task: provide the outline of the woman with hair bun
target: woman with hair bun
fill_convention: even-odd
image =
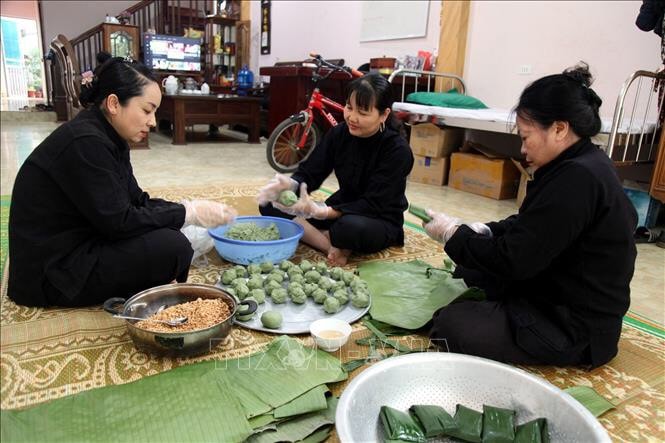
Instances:
[[[518,131],[522,141],[521,151],[534,172],[518,214],[496,223],[466,223],[442,213],[428,212],[434,219],[423,226],[431,237],[445,243],[445,251],[458,265],[454,276],[485,290],[487,301],[458,301],[434,313],[431,336],[442,347],[454,352],[476,355],[510,363],[601,366],[617,354],[623,316],[630,305],[630,282],[633,275],[636,252],[633,236],[637,221],[636,212],[624,192],[612,162],[603,151],[589,140],[602,128],[598,110],[602,101],[590,87],[592,78],[585,63],[559,74],[547,76],[532,83],[522,93],[515,111]]]
[[[98,304],[113,296],[127,298],[144,289],[173,281],[186,282],[193,252],[190,243],[180,230],[183,226],[194,225],[209,227],[225,224],[234,219],[237,211],[221,203],[199,200],[178,203],[152,198],[139,187],[131,167],[128,143],[141,141],[155,125],[155,112],[161,101],[160,87],[149,68],[137,62],[100,53],[92,81],[83,86],[80,101],[87,108],[49,135],[29,156],[19,170],[13,189],[9,222],[9,271],[8,296],[18,304],[32,306],[82,306]]]

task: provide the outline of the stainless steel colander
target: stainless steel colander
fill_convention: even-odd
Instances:
[[[504,364],[481,358],[458,354],[433,352],[413,354],[390,358],[375,364],[363,372],[348,385],[341,395],[336,414],[336,429],[341,442],[358,443],[384,441],[379,418],[380,406],[387,405],[405,412],[413,404],[432,404],[441,406],[453,415],[457,403],[481,411],[484,404],[515,410],[518,425],[539,417],[547,418],[551,442],[611,442],[607,432],[587,409],[569,395],[544,380],[519,369]]]

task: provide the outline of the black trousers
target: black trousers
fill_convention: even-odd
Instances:
[[[401,227],[400,230],[385,220],[359,215],[347,214],[333,220],[324,220],[308,219],[307,221],[319,230],[329,230],[331,243],[335,248],[346,249],[365,254],[377,252],[391,246],[403,243],[400,239]],[[296,218],[279,210],[269,204],[258,209],[263,216],[269,216],[292,219]]]
[[[175,279],[179,282],[186,282],[193,253],[189,240],[178,230],[164,228],[152,231],[140,236],[101,245],[97,264],[91,273],[81,293],[73,299],[64,296],[46,280],[43,287],[50,305],[76,307],[100,304],[112,297],[129,298],[139,292],[151,287],[169,283]]]
[[[540,342],[545,324],[551,337],[563,337],[564,333],[548,322],[544,321],[536,328],[532,325],[523,327],[512,324],[508,309],[502,299],[503,283],[477,271],[458,266],[453,277],[464,279],[468,286],[476,286],[486,291],[487,301],[460,301],[439,309],[433,316],[430,337],[433,342],[443,350],[488,358],[497,361],[519,364],[549,364],[562,366],[573,365],[590,365],[589,349],[586,345],[553,348],[548,341]],[[528,352],[518,344],[527,341],[530,349],[538,349],[537,354]]]

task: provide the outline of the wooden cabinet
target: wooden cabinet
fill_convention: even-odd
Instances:
[[[661,130],[661,133],[658,145],[658,151],[650,188],[650,195],[654,198],[664,203],[665,203],[665,130]]]
[[[102,24],[102,49],[115,57],[130,57],[135,60],[140,60],[140,50],[141,38],[138,26],[106,23]]]
[[[209,85],[230,86],[237,77],[238,72],[244,64],[249,64],[250,32],[250,21],[240,21],[232,18],[217,16],[208,16],[205,20],[205,28],[204,39],[205,63],[204,72],[205,78]]]

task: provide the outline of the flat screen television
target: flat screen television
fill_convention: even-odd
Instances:
[[[155,70],[172,71],[201,71],[201,40],[170,35],[148,34],[147,32],[144,36],[144,61],[145,65]]]

